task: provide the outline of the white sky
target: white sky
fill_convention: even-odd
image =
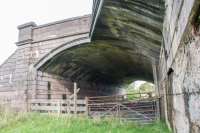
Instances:
[[[0,64],[1,64],[15,51],[16,47],[15,42],[17,42],[18,34],[17,26],[30,21],[33,21],[38,25],[47,23],[72,17],[79,16],[91,13],[93,0],[2,0],[0,3],[0,19],[1,17],[0,26]]]
[[[135,88],[139,88],[140,86],[146,82],[147,81],[142,81],[138,80],[138,81],[133,82],[135,86]]]

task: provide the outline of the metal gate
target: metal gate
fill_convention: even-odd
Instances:
[[[111,118],[115,118],[119,119],[123,121],[131,121],[139,123],[146,124],[151,123],[156,120],[159,119],[159,98],[155,97],[149,97],[149,96],[145,94],[148,97],[142,97],[130,100],[127,97],[127,95],[110,96],[90,97],[88,99],[88,115],[93,118],[97,117],[102,118],[108,117]]]

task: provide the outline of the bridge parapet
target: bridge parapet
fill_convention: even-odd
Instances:
[[[82,34],[87,33],[89,32],[90,28],[90,15],[86,15],[81,17],[76,17],[59,21],[38,26],[33,22],[29,22],[18,26],[19,32],[19,38],[17,43],[15,43],[19,46],[29,43],[34,43],[52,40],[68,37]]]
[[[33,26],[34,27],[38,26],[33,22],[29,22],[18,26],[19,34],[18,38],[18,42],[16,43],[17,45],[18,46],[29,43],[31,42],[33,38],[32,37]]]
[[[84,15],[86,16],[76,17],[72,18],[54,22],[42,25],[37,26],[34,22],[31,22],[18,26],[19,32],[19,38],[17,43],[15,44],[20,47],[18,47],[17,52],[19,51],[23,51],[24,58],[25,57],[27,57],[29,64],[34,64],[37,62],[47,54],[54,49],[58,47],[74,40],[85,37],[89,37],[90,28],[91,20],[91,16],[89,15]]]

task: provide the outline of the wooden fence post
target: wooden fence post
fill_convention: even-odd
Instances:
[[[85,111],[86,116],[89,116],[89,110],[88,101],[88,97],[85,97],[86,107],[85,105],[86,109],[86,113]]]
[[[76,116],[77,112],[77,83],[75,81],[74,86],[74,113]]]
[[[161,120],[160,117],[161,119],[160,112],[160,99],[159,97],[156,101],[156,110],[157,120]]]
[[[31,112],[32,110],[32,100],[28,100],[28,112]]]
[[[71,101],[69,97],[68,95],[67,100],[67,114],[69,115],[71,111],[70,112],[71,107],[71,103],[70,105]]]
[[[58,103],[58,115],[60,115],[61,111],[61,101],[58,101],[57,105]]]

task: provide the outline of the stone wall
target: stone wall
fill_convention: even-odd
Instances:
[[[166,0],[166,12],[164,24],[163,29],[164,44],[161,50],[160,60],[159,65],[159,87],[162,104],[164,105],[162,111],[163,117],[165,117],[166,121],[173,131],[177,133],[200,133],[200,102],[198,102],[200,99],[200,84],[199,80],[200,76],[200,59],[200,52],[199,48],[200,44],[200,37],[192,34],[193,24],[194,18],[199,12],[198,8],[200,4],[198,0],[181,0],[177,1],[173,0]]]

